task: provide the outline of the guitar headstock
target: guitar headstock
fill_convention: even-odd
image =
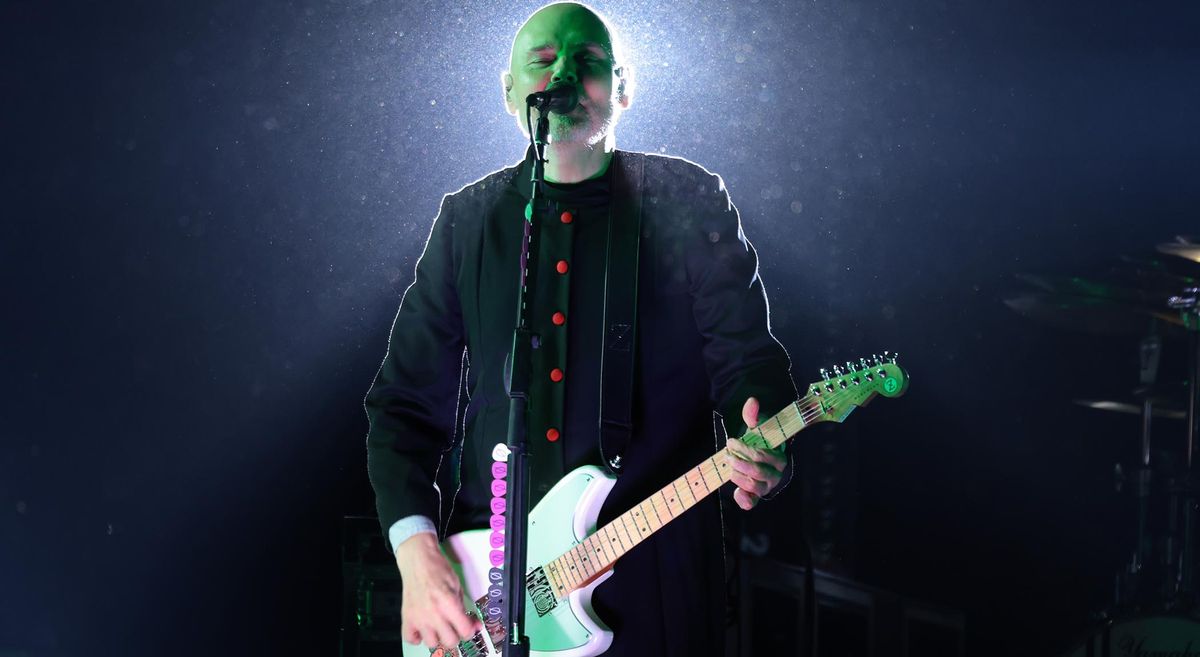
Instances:
[[[836,366],[831,369],[821,369],[821,380],[812,383],[806,387],[807,400],[814,404],[811,418],[805,417],[806,424],[825,421],[841,422],[857,407],[864,406],[877,395],[891,398],[904,395],[910,380],[904,369],[897,364],[898,355],[886,352],[881,356],[875,355],[870,358],[861,358],[857,363],[849,361],[843,366]]]

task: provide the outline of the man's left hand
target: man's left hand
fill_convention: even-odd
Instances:
[[[732,466],[731,480],[737,487],[732,497],[741,509],[750,510],[767,494],[780,483],[788,460],[781,449],[771,450],[751,448],[740,440],[732,438],[727,441],[726,460]],[[748,428],[755,428],[758,423],[759,401],[751,396],[745,403],[742,410],[742,418]]]

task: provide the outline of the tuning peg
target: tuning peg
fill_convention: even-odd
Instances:
[[[863,370],[865,370],[869,368],[869,366],[866,358],[860,358],[859,361],[859,368]]]
[[[846,361],[845,365],[848,373],[853,373],[857,370],[855,364],[851,361]]]
[[[833,375],[839,377],[843,375],[843,372],[840,366],[835,365],[833,368]]]
[[[829,371],[825,368],[820,368],[819,373],[823,380],[828,381],[831,377]]]
[[[899,354],[897,353],[891,353],[889,359],[890,363],[895,364],[896,364]]]

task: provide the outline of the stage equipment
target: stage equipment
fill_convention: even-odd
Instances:
[[[1122,654],[1164,654],[1183,649],[1191,641],[1200,648],[1200,625],[1172,617],[1200,612],[1195,573],[1197,553],[1197,499],[1200,494],[1200,475],[1195,457],[1200,396],[1200,284],[1195,267],[1181,259],[1200,262],[1200,246],[1180,237],[1175,243],[1159,245],[1158,250],[1182,259],[1124,258],[1100,278],[1019,276],[1020,280],[1034,288],[1005,299],[1006,305],[1024,316],[1055,327],[1102,335],[1123,336],[1142,335],[1138,348],[1140,368],[1138,385],[1127,400],[1074,400],[1077,404],[1102,410],[1142,415],[1139,456],[1130,487],[1137,502],[1136,537],[1130,559],[1117,576],[1113,604],[1100,615],[1107,621],[1070,655],[1109,654],[1114,647]],[[1152,419],[1186,420],[1182,454],[1152,445]],[[1159,383],[1158,371],[1165,354],[1170,362],[1186,364],[1186,385]],[[1168,348],[1186,335],[1188,347],[1185,359]],[[1116,466],[1118,492],[1130,483],[1120,463]]]
[[[349,516],[344,518],[342,540],[343,599],[339,657],[393,657],[402,651],[401,622],[401,580],[395,561],[379,528],[378,518],[372,517]]]
[[[1094,409],[1133,415],[1143,415],[1144,411],[1143,403],[1136,403],[1130,400],[1099,400],[1077,399],[1072,403],[1085,407]],[[1160,405],[1152,407],[1151,417],[1176,420],[1185,420],[1187,415],[1186,411],[1180,408],[1165,408]]]
[[[1073,649],[1062,657],[1098,657],[1114,655],[1176,656],[1181,657],[1195,655],[1200,647],[1200,624],[1195,619],[1179,616],[1147,616],[1106,623],[1090,633]]]
[[[814,574],[817,621],[814,632],[815,655],[851,655],[855,657],[960,657],[965,654],[965,622],[963,612],[927,604],[872,587],[817,569]],[[795,655],[806,641],[804,618],[808,617],[804,595],[807,572],[804,568],[767,559],[742,556],[739,579],[739,655]]]
[[[568,114],[578,106],[578,93],[574,85],[565,83],[558,85],[552,86],[541,92],[535,92],[527,96],[527,105],[543,114],[550,112],[561,114]]]
[[[573,110],[578,102],[578,94],[573,85],[563,84],[527,96],[527,124],[534,156],[531,184],[531,197],[526,208],[518,277],[519,282],[516,318],[508,371],[507,390],[510,401],[506,443],[508,452],[506,496],[504,510],[504,568],[491,568],[490,577],[503,580],[503,587],[497,587],[494,579],[480,612],[485,624],[483,635],[490,635],[498,620],[503,620],[504,653],[508,657],[523,657],[529,654],[528,639],[525,632],[525,595],[505,595],[506,591],[524,590],[528,543],[526,532],[529,517],[528,498],[529,467],[527,435],[531,357],[535,336],[528,326],[528,301],[536,281],[536,268],[529,266],[531,255],[535,253],[541,223],[545,154],[551,112],[565,113]],[[534,109],[538,110],[536,129],[531,125],[530,116]]]
[[[1195,239],[1181,236],[1178,236],[1175,242],[1162,244],[1158,245],[1157,250],[1162,253],[1185,258],[1194,262],[1200,263],[1200,244]]]

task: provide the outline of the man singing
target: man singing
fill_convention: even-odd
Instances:
[[[536,273],[527,317],[538,346],[533,349],[529,415],[530,505],[534,505],[563,474],[585,464],[600,465],[619,477],[598,519],[602,526],[716,451],[712,411],[720,413],[726,435],[737,437],[796,398],[787,354],[769,331],[766,299],[755,256],[720,178],[683,159],[615,150],[615,125],[632,100],[632,71],[605,20],[582,4],[557,2],[535,12],[517,32],[502,85],[505,106],[525,133],[526,96],[552,85],[574,85],[580,104],[567,114],[551,114],[545,167],[544,208],[530,268]],[[493,446],[505,440],[508,416],[507,359],[516,320],[519,257],[533,162],[532,148],[522,161],[445,196],[392,328],[389,349],[364,403],[369,418],[368,467],[382,524],[403,579],[402,634],[405,642],[452,646],[479,630],[479,622],[464,611],[461,585],[438,546],[439,525],[449,534],[488,526]],[[592,598],[596,614],[615,634],[607,655],[720,655],[724,646],[724,581],[721,515],[719,497],[712,494],[625,555]],[[629,386],[632,427],[625,440],[601,427],[604,370],[623,356],[608,342],[622,329],[605,320],[622,295],[635,295]],[[746,510],[779,486],[788,460],[781,451],[757,450],[730,439],[735,502]],[[457,493],[450,518],[440,524],[440,493],[434,482],[444,454],[453,448],[461,376],[467,389]],[[637,215],[637,262],[609,262],[610,224]],[[614,289],[608,283],[621,268],[637,267],[629,289]]]

